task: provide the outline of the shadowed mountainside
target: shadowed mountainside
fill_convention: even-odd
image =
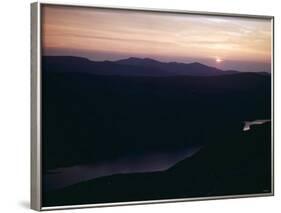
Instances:
[[[155,150],[162,151],[177,149],[183,149],[188,146],[205,144],[212,140],[220,131],[222,125],[226,128],[225,133],[234,126],[241,125],[245,120],[266,119],[270,118],[270,77],[247,73],[223,76],[205,77],[134,77],[100,76],[85,73],[49,72],[43,72],[43,132],[43,154],[46,158],[43,162],[44,171],[49,169],[83,163],[92,163],[104,159],[112,159],[131,153],[141,153]]]
[[[162,62],[148,60],[142,61],[142,65],[134,64],[124,64],[124,61],[114,62],[92,62],[86,59],[74,57],[42,57],[42,141],[43,173],[47,174],[52,169],[77,165],[97,164],[106,160],[113,161],[122,157],[128,157],[136,155],[145,157],[147,153],[173,152],[175,150],[187,150],[191,147],[202,147],[201,151],[164,172],[115,175],[77,184],[58,191],[49,192],[43,187],[43,198],[44,206],[154,199],[205,196],[241,193],[259,193],[270,190],[269,174],[270,144],[270,126],[256,127],[247,132],[242,132],[244,122],[260,119],[271,119],[271,76],[257,73],[234,73],[226,75],[199,76],[171,74],[168,69],[158,68]],[[208,67],[197,63],[182,65],[178,67],[186,66],[187,70],[177,67],[177,73],[183,72],[189,73],[188,67],[193,66],[207,69]],[[208,70],[209,73],[225,73],[225,71]]]
[[[269,123],[263,125],[254,127],[250,132],[240,132],[230,136],[217,138],[217,142],[208,145],[192,157],[186,159],[178,163],[167,171],[159,172],[128,174],[122,174],[105,177],[83,182],[48,194],[43,199],[44,206],[82,204],[112,202],[154,200],[196,197],[253,194],[265,193],[271,192],[271,128]]]

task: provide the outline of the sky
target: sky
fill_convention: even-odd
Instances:
[[[264,19],[202,15],[135,11],[112,9],[104,9],[81,7],[63,6],[45,5],[42,9],[42,47],[43,55],[68,55],[86,57],[93,61],[117,60],[130,57],[151,58],[165,62],[169,62],[173,61],[186,63],[197,62],[216,67],[225,70],[235,70],[251,72],[264,71],[271,72],[271,42],[272,32],[270,19]]]

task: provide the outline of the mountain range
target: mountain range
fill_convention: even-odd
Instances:
[[[42,60],[43,68],[49,70],[53,72],[57,71],[78,72],[82,72],[103,75],[135,76],[203,76],[214,76],[234,74],[240,72],[235,70],[226,70],[226,71],[213,67],[208,66],[197,62],[191,63],[165,62],[161,62],[153,59],[147,58],[140,58],[132,57],[125,59],[114,61],[92,61],[88,59],[80,57],[66,56],[43,56]],[[261,72],[258,74],[269,74],[267,73]]]

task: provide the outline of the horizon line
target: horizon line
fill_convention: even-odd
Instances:
[[[176,61],[172,60],[167,62],[156,59],[149,57],[139,57],[133,56],[121,58],[122,59],[110,60],[106,59],[102,60],[98,60],[92,59],[88,57],[84,56],[66,55],[43,55],[42,53],[41,57],[67,57],[80,58],[85,59],[92,62],[109,62],[116,63],[119,61],[131,59],[149,60],[154,61],[159,63],[168,64],[172,64],[172,63],[188,65],[193,64],[198,64],[203,65],[207,67],[214,68],[220,71],[226,72],[228,71],[232,71],[248,73],[266,73],[271,74],[271,69],[268,73],[268,71],[254,71],[256,72],[250,71],[243,71],[235,69],[221,69],[214,66],[211,66],[201,62],[197,61],[189,62],[191,63]]]

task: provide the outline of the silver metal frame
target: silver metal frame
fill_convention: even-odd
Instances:
[[[41,50],[40,13],[40,9],[41,5],[38,3],[32,3],[31,8],[31,208],[35,210],[41,210],[41,162],[41,65]]]
[[[58,3],[47,1],[39,1],[31,4],[31,208],[38,211],[66,209],[97,207],[112,206],[131,205],[142,204],[163,203],[189,201],[210,200],[221,199],[255,197],[274,196],[274,16],[262,15],[236,14],[211,12],[198,12],[182,10],[173,10],[149,8],[128,7],[92,5],[84,5],[68,3]],[[272,187],[271,192],[266,193],[222,196],[201,197],[195,198],[172,199],[143,201],[123,202],[95,204],[72,205],[64,206],[42,207],[42,185],[41,166],[42,162],[41,155],[42,151],[41,144],[42,146],[41,133],[41,91],[42,93],[41,84],[41,9],[42,5],[72,6],[77,7],[86,7],[102,9],[125,10],[147,12],[155,12],[166,13],[181,14],[202,15],[245,18],[262,19],[271,20],[272,26],[272,48],[271,67],[272,71],[271,86],[272,99],[271,97],[272,113],[271,117],[272,129],[272,148],[271,146],[272,156],[271,162],[272,167],[271,172],[272,170]]]

